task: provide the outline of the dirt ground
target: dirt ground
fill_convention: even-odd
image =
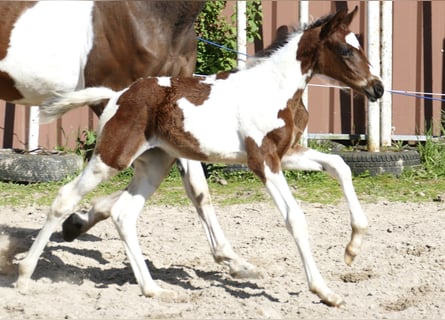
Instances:
[[[445,203],[418,203],[380,203],[363,205],[371,224],[361,252],[351,268],[343,263],[344,247],[350,235],[349,218],[345,204],[333,205],[302,204],[305,211],[310,232],[312,249],[319,268],[330,288],[345,297],[346,305],[341,308],[332,308],[322,304],[316,296],[309,292],[296,247],[285,227],[281,216],[271,203],[259,203],[217,208],[219,219],[235,250],[246,259],[260,268],[263,279],[232,280],[226,269],[213,261],[201,224],[192,207],[147,207],[139,220],[139,239],[152,275],[161,287],[175,290],[182,297],[176,301],[167,302],[141,296],[121,243],[111,221],[105,221],[95,227],[90,233],[71,243],[62,242],[61,233],[54,234],[38,265],[28,292],[24,295],[12,287],[17,275],[16,266],[10,264],[10,253],[26,252],[46,217],[46,208],[0,208],[0,319],[140,319],[145,318],[168,319],[364,319],[445,319]]]

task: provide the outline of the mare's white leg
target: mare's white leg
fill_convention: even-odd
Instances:
[[[51,207],[44,225],[30,249],[25,258],[19,262],[19,276],[17,282],[17,287],[23,290],[25,290],[31,276],[35,269],[39,258],[51,235],[62,220],[68,216],[73,211],[75,206],[82,198],[85,194],[93,190],[98,184],[112,176],[117,171],[103,163],[100,157],[94,156],[91,160],[81,174],[75,179],[61,188]]]
[[[160,288],[154,281],[151,276],[146,264],[138,241],[136,227],[137,219],[144,206],[147,197],[155,192],[159,184],[167,174],[170,168],[173,163],[174,159],[162,151],[157,149],[153,149],[145,153],[135,161],[135,171],[133,179],[127,190],[123,191],[111,209],[111,216],[122,240],[133,271],[136,279],[141,289],[143,295],[153,297],[170,298],[174,296],[173,292]]]
[[[260,277],[257,268],[240,257],[233,251],[232,247],[224,234],[217,219],[211,200],[207,182],[204,175],[200,162],[182,159],[178,159],[179,166],[185,189],[188,196],[194,205],[198,213],[204,228],[214,258],[217,263],[223,263],[229,266],[231,276],[241,278],[251,278]]]
[[[358,253],[364,236],[367,232],[368,222],[367,218],[362,209],[353,186],[352,181],[351,171],[349,167],[339,155],[327,154],[310,149],[307,149],[299,146],[298,148],[289,150],[282,160],[282,167],[286,169],[296,170],[327,171],[333,177],[339,181],[349,208],[352,230],[351,239],[346,248],[344,257],[346,264],[351,265],[353,260]]]
[[[266,165],[265,172],[265,176],[266,180],[265,184],[266,188],[272,197],[285,220],[287,229],[291,233],[295,240],[301,257],[310,290],[319,296],[322,301],[329,305],[336,306],[340,306],[343,302],[342,297],[334,293],[325,283],[318,269],[314,260],[310,249],[308,232],[304,214],[291,192],[282,172],[276,173],[272,173]]]

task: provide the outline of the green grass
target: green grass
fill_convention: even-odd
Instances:
[[[419,202],[432,201],[445,192],[445,143],[430,140],[418,147],[423,163],[422,168],[412,172],[406,172],[400,177],[385,175],[374,177],[364,175],[353,178],[353,183],[359,198],[362,202],[374,202],[379,200],[413,202]],[[249,172],[223,173],[218,166],[214,166],[209,181],[213,202],[219,205],[224,205],[270,201],[270,197],[266,192],[260,181]],[[306,172],[286,171],[285,173],[295,197],[303,201],[312,203],[335,204],[343,199],[342,191],[337,181],[322,172]],[[70,177],[60,182],[28,184],[21,184],[0,182],[0,206],[18,206],[38,205],[43,206],[49,206],[56,195],[59,188],[74,177]],[[185,194],[177,168],[173,168],[170,174],[153,197],[149,200],[149,204],[181,206],[191,204]],[[83,203],[87,204],[93,198],[111,193],[125,188],[131,180],[133,170],[129,169],[101,185],[84,199]],[[228,183],[224,185],[217,182],[223,179]]]

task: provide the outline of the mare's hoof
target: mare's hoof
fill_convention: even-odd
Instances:
[[[75,239],[80,235],[82,234],[82,229],[84,222],[79,216],[75,214],[71,214],[63,223],[62,227],[63,229],[63,237],[64,241],[71,242]]]

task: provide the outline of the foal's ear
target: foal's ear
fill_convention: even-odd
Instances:
[[[290,31],[289,27],[285,25],[281,25],[276,31],[275,37],[274,40],[275,41],[286,38]]]
[[[358,6],[355,6],[354,10],[352,11],[344,17],[343,22],[346,26],[349,26],[356,14],[358,10]]]
[[[345,8],[338,11],[330,17],[330,18],[322,27],[320,33],[320,40],[323,40],[339,27],[347,16],[347,9]]]

